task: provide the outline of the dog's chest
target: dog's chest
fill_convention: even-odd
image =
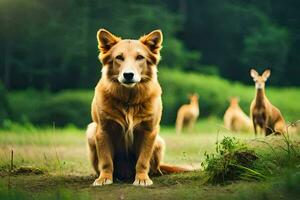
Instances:
[[[153,114],[148,111],[142,107],[130,107],[128,108],[123,108],[121,111],[118,124],[119,123],[121,125],[123,132],[125,140],[126,148],[130,148],[130,147],[133,143],[134,138],[134,134],[137,130],[144,131],[148,129],[147,126],[143,125],[145,121],[149,121],[153,118]]]
[[[134,129],[140,124],[144,121],[146,121],[150,120],[153,116],[154,115],[147,110],[140,106],[141,107],[131,107],[122,109],[122,111],[123,125],[126,132],[133,132]]]

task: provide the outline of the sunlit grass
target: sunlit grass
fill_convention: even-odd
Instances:
[[[0,131],[0,166],[7,166],[10,162],[11,150],[14,150],[14,165],[19,166],[28,165],[41,168],[46,170],[50,173],[85,174],[89,174],[93,173],[88,161],[86,147],[85,130],[73,128],[57,129],[51,127],[46,129],[41,129],[37,128],[33,130]],[[167,163],[181,165],[190,165],[199,168],[204,158],[204,152],[212,152],[216,141],[226,136],[234,136],[246,140],[253,139],[255,134],[247,133],[232,133],[222,127],[222,122],[216,119],[199,121],[192,132],[184,132],[179,135],[176,135],[174,127],[162,127],[160,135],[165,139],[167,148],[164,161]]]
[[[288,161],[288,145],[282,137],[267,137],[261,136],[256,139],[253,133],[233,133],[225,129],[222,125],[222,121],[217,119],[204,120],[200,119],[193,131],[176,135],[174,127],[162,127],[160,135],[165,139],[167,147],[164,162],[171,164],[185,166],[201,167],[201,162],[205,160],[204,152],[214,153],[216,141],[220,141],[224,136],[235,137],[244,142],[256,151],[263,161],[254,166],[269,177],[265,182],[237,182],[223,186],[216,186],[204,185],[204,173],[200,171],[190,173],[157,177],[153,177],[154,185],[150,189],[133,187],[129,184],[116,183],[112,186],[100,188],[89,188],[95,177],[88,160],[84,130],[73,128],[58,129],[53,127],[45,128],[23,129],[19,127],[17,130],[0,131],[0,174],[3,178],[4,184],[7,184],[7,173],[11,160],[11,149],[14,153],[14,169],[25,166],[42,169],[45,173],[41,175],[15,175],[10,178],[13,188],[25,190],[25,194],[21,191],[20,196],[24,195],[28,200],[32,192],[38,200],[41,196],[49,196],[48,200],[57,198],[48,194],[54,192],[63,197],[59,199],[68,199],[69,194],[81,193],[92,199],[99,199],[99,195],[112,199],[126,197],[133,199],[138,199],[146,193],[152,192],[146,199],[167,199],[182,198],[197,199],[201,196],[206,199],[233,197],[238,199],[250,194],[252,189],[260,188],[258,196],[268,195],[273,198],[275,189],[272,177],[274,176],[275,182],[289,170],[294,171],[298,169],[294,157]],[[296,182],[290,185],[284,181],[280,182],[285,188],[276,192],[280,194],[289,187],[295,188],[298,178],[290,178]],[[292,135],[291,140],[299,146],[299,135]],[[3,191],[2,196],[7,195],[7,191]]]

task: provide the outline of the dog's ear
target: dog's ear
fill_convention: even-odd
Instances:
[[[102,53],[106,53],[108,51],[116,44],[122,39],[118,37],[117,37],[108,31],[104,29],[101,29],[97,32],[98,48],[101,52]]]
[[[155,54],[159,54],[159,52],[162,47],[163,36],[161,30],[155,30],[150,33],[141,37],[139,40],[141,42],[149,48],[151,52],[153,52]]]
[[[250,74],[253,79],[256,80],[259,75],[257,71],[253,69],[251,69]]]

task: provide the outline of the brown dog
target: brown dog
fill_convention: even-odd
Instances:
[[[265,94],[265,83],[272,72],[269,70],[265,70],[261,76],[258,73],[258,72],[253,69],[251,69],[250,74],[253,79],[255,83],[256,93],[255,97],[251,104],[250,109],[251,116],[255,133],[256,136],[257,132],[257,126],[258,126],[263,130],[264,130],[266,136],[271,134],[274,133],[278,134],[282,134],[286,132],[286,128],[285,121],[279,109],[272,105]]]
[[[102,70],[102,76],[95,89],[95,93],[92,105],[92,116],[93,122],[88,126],[87,133],[90,156],[94,169],[99,176],[92,184],[96,186],[101,185],[111,184],[113,179],[130,180],[134,181],[133,185],[147,186],[152,184],[152,180],[149,177],[148,172],[157,173],[161,171],[174,172],[185,171],[184,169],[161,164],[165,147],[164,141],[158,135],[162,111],[161,88],[157,79],[157,65],[160,59],[160,52],[163,38],[160,30],[156,30],[147,35],[143,36],[138,40],[124,40],[101,28],[97,33],[98,47],[100,51],[99,58],[103,65]]]

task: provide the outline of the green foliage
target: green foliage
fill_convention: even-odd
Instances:
[[[200,59],[201,59],[201,54],[197,51],[187,51],[183,44],[179,41],[175,39],[167,39],[164,43],[165,45],[163,46],[162,53],[162,58],[161,65],[164,65],[170,67],[168,68],[173,68],[182,69],[190,71],[197,71]]]
[[[177,10],[182,13],[186,22],[184,26],[185,31],[180,34],[187,47],[194,50],[201,50],[202,56],[201,62],[207,64],[217,66],[221,76],[249,84],[248,74],[250,67],[261,68],[270,68],[274,72],[273,83],[277,85],[282,85],[294,83],[294,85],[299,85],[299,80],[296,74],[300,72],[297,67],[300,60],[298,54],[300,41],[298,39],[299,32],[297,20],[300,16],[298,11],[300,4],[292,4],[280,2],[252,1],[237,0],[233,1],[204,0],[200,1],[193,0],[183,3],[177,0]],[[175,1],[168,0],[170,4]],[[286,76],[290,77],[287,80]]]
[[[224,77],[249,83],[248,74],[250,67],[263,68],[271,68],[274,73],[273,83],[277,85],[300,85],[298,76],[300,59],[299,54],[300,45],[298,24],[300,4],[285,2],[246,1],[242,0],[230,1],[208,0],[197,1],[167,0],[134,0],[126,1],[118,0],[110,1],[106,0],[90,1],[67,0],[63,1],[55,0],[50,1],[30,0],[2,0],[0,8],[1,17],[0,42],[2,44],[0,62],[4,66],[1,70],[0,76],[8,89],[17,89],[32,88],[56,91],[68,88],[90,88],[98,78],[100,73],[99,67],[96,33],[99,28],[106,28],[117,35],[127,38],[136,38],[155,29],[162,29],[164,36],[161,64],[172,68],[209,74],[218,74]],[[213,68],[202,68],[202,65],[215,67]]]
[[[3,25],[0,31],[0,41],[4,48],[1,48],[1,53],[6,56],[0,57],[0,62],[5,64],[5,69],[2,76],[6,78],[6,86],[10,89],[20,89],[33,87],[39,89],[48,89],[56,91],[67,88],[89,88],[95,83],[99,76],[100,72],[99,65],[101,65],[97,57],[98,52],[96,36],[97,30],[101,28],[105,28],[124,39],[129,38],[133,38],[137,39],[141,36],[155,29],[162,29],[165,38],[164,47],[162,51],[163,63],[171,67],[195,66],[199,62],[200,54],[197,50],[191,51],[187,50],[181,41],[175,37],[176,32],[182,28],[182,21],[180,15],[169,10],[161,3],[133,0],[128,2],[120,0],[108,1],[109,0],[93,1],[84,1],[79,3],[77,0],[53,1],[55,2],[34,0],[28,1],[19,0],[11,1],[5,0],[1,5],[1,13],[4,17]],[[57,9],[58,6],[63,9]]]
[[[59,126],[65,126],[69,124],[74,124],[79,127],[85,127],[91,120],[90,107],[92,100],[93,92],[79,91],[63,91],[59,93],[55,94],[51,94],[46,92],[41,93],[33,90],[27,90],[29,91],[17,92],[10,96],[10,101],[13,105],[13,115],[12,119],[19,122],[24,123],[31,124],[27,122],[30,122],[37,125],[52,126],[52,125]],[[9,124],[6,123],[6,125],[9,129]]]
[[[245,113],[249,114],[250,103],[253,99],[255,94],[255,90],[254,86],[245,86],[241,84],[224,80],[214,76],[209,76],[193,73],[185,73],[181,71],[168,69],[159,69],[159,74],[158,76],[163,89],[163,103],[164,107],[163,120],[163,124],[174,124],[176,117],[178,108],[185,103],[189,103],[188,94],[195,92],[199,94],[200,118],[212,115],[222,118],[225,111],[229,104],[229,97],[236,96],[240,97],[240,105]],[[297,103],[300,102],[300,94],[298,89],[294,88],[288,88],[282,89],[270,87],[267,81],[266,88],[266,94],[271,102],[280,109],[283,115],[287,121],[294,121],[299,118],[300,108]],[[270,80],[272,80],[271,76]]]
[[[284,73],[284,68],[282,66],[286,65],[289,47],[288,41],[289,39],[287,30],[282,28],[281,29],[273,26],[266,26],[264,27],[245,38],[244,42],[245,44],[245,48],[241,59],[245,66],[254,66],[262,71],[267,68],[272,68],[272,79],[273,79],[272,83],[277,84],[281,83],[282,76],[283,71]]]
[[[11,121],[10,119],[7,119],[3,120],[3,121],[1,125],[1,129],[6,130],[18,132],[27,131],[32,131],[32,132],[36,131],[36,128],[33,124],[28,121],[24,122],[25,121],[21,122],[19,122]]]
[[[41,124],[50,124],[54,123],[58,126],[64,126],[68,124],[75,124],[80,127],[85,127],[91,121],[90,114],[90,107],[92,100],[92,93],[86,96],[85,97],[86,93],[81,93],[80,91],[76,92],[65,91],[54,96],[48,100],[47,99],[39,109],[46,112],[40,112],[38,117],[36,123]]]
[[[9,117],[11,109],[7,98],[7,92],[2,83],[0,79],[0,117],[1,121],[0,122],[0,127],[3,121],[2,120]]]
[[[218,77],[200,75],[189,73],[183,73],[179,71],[173,70],[169,70],[165,69],[159,71],[159,79],[163,89],[163,101],[164,109],[163,122],[169,124],[175,122],[177,111],[180,106],[185,103],[189,103],[188,95],[195,92],[199,94],[200,117],[209,115],[222,116],[226,108],[227,104],[227,100],[225,96],[219,94],[219,91],[224,91],[230,87],[229,82],[216,78]]]
[[[202,166],[207,174],[207,182],[214,183],[221,183],[223,184],[229,181],[238,180],[261,180],[266,177],[253,169],[254,161],[258,159],[257,155],[254,151],[247,148],[245,144],[242,143],[235,138],[231,138],[225,136],[221,142],[216,141],[216,152],[212,154],[205,153],[205,161],[201,163]]]
[[[187,73],[177,70],[173,70],[162,67],[159,71],[159,78],[163,91],[163,112],[162,125],[174,125],[178,108],[185,103],[189,103],[188,94],[195,92],[199,94],[200,118],[211,116],[221,119],[225,111],[229,104],[229,98],[233,96],[240,96],[240,104],[245,113],[249,113],[250,103],[254,97],[255,91],[254,86],[248,87],[237,83],[233,83],[219,78],[215,76],[209,76],[193,73]],[[93,91],[81,90],[70,90],[62,91],[57,93],[41,92],[34,90],[28,90],[24,91],[12,92],[7,96],[12,109],[10,120],[25,124],[30,128],[32,123],[35,125],[41,125],[52,126],[53,122],[57,126],[65,126],[69,124],[73,124],[79,127],[85,127],[91,121],[90,114],[90,110],[93,93]],[[300,94],[298,89],[288,88],[285,89],[271,88],[267,85],[266,93],[271,102],[280,109],[287,121],[294,121],[299,119],[300,108],[297,103],[300,102]],[[9,128],[14,125],[9,120],[5,122],[5,127]]]

